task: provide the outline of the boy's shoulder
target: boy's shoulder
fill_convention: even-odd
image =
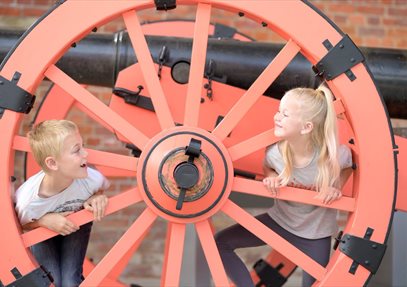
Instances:
[[[15,193],[15,201],[16,203],[20,203],[23,201],[28,201],[34,196],[38,194],[39,187],[45,174],[41,169],[41,171],[35,174],[30,177],[19,187]]]

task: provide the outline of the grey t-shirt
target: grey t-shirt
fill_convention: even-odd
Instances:
[[[336,217],[338,210],[294,202],[286,201],[276,199],[274,205],[269,209],[268,213],[281,227],[294,234],[301,237],[311,239],[317,239],[327,237],[336,233],[338,229]],[[307,166],[299,168],[293,168],[293,172],[288,185],[306,189],[313,189],[317,174],[317,165],[318,155],[316,152]],[[265,164],[280,174],[284,168],[284,164],[282,156],[279,150],[278,144],[272,144],[266,151]],[[339,161],[341,169],[347,168],[352,166],[352,158],[350,148],[342,144],[339,148]]]

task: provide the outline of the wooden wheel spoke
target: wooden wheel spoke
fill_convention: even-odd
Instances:
[[[229,282],[220,256],[213,235],[210,224],[208,220],[204,220],[195,224],[199,239],[207,261],[212,275],[215,286],[229,286]]]
[[[326,272],[325,268],[306,255],[290,243],[281,237],[244,210],[231,201],[229,199],[221,210],[238,223],[274,249],[281,253],[290,260],[307,272],[316,279],[320,281]]]
[[[138,158],[102,151],[91,149],[85,149],[88,153],[88,162],[92,164],[99,165],[119,169],[131,171],[135,172],[138,162]],[[13,140],[13,149],[26,152],[31,152],[28,141],[26,137],[19,136],[15,136]]]
[[[94,115],[98,115],[99,119],[123,135],[131,142],[141,149],[143,149],[149,138],[137,129],[95,97],[88,91],[75,81],[54,65],[51,65],[44,74],[47,77],[57,85],[72,96],[76,100],[89,109]]]
[[[141,201],[142,199],[136,187],[124,192],[109,198],[109,202],[106,210],[105,215],[108,215]],[[21,235],[25,246],[29,247],[35,244],[46,240],[57,235],[57,233],[43,227],[40,227]],[[92,221],[93,219],[93,214],[86,210],[82,210],[68,216],[67,218],[73,222],[78,225],[82,225]]]
[[[142,74],[151,98],[160,125],[163,130],[175,126],[173,118],[170,111],[168,103],[161,85],[145,38],[139,21],[135,11],[130,11],[123,14],[123,18],[132,44],[137,57],[137,60],[141,67]]]
[[[355,211],[356,207],[356,202],[354,198],[347,197],[343,197],[335,201],[328,205],[324,204],[318,199],[315,198],[317,192],[313,191],[299,188],[289,187],[284,187],[280,188],[277,196],[272,196],[270,192],[266,189],[261,181],[257,181],[238,177],[235,177],[232,189],[234,193],[235,192],[243,193],[253,195],[272,198],[277,198],[280,200],[284,200],[291,201],[308,204],[325,207],[347,212],[351,212]]]
[[[75,100],[74,105],[75,107],[83,112],[95,121],[108,130],[113,133],[114,131],[110,125],[104,121],[98,116],[92,113],[92,111],[88,108],[79,102]]]
[[[271,62],[246,92],[232,108],[221,122],[213,131],[216,136],[222,140],[226,138],[227,136],[250,109],[264,92],[297,54],[300,49],[291,39]]]
[[[161,286],[179,286],[180,275],[184,245],[186,226],[183,224],[173,223],[169,222],[168,225],[165,258],[163,269],[162,279]]]
[[[98,286],[101,281],[109,274],[116,264],[118,264],[123,257],[125,257],[137,241],[147,233],[157,217],[148,207],[131,226],[100,262],[96,266],[86,279],[82,282],[81,286]]]
[[[205,65],[208,39],[208,33],[210,21],[211,5],[199,3],[197,9],[196,20],[194,30],[194,34],[192,50],[191,63],[185,108],[184,121],[184,125],[191,126],[197,126],[198,124],[201,95]]]
[[[256,151],[275,143],[277,139],[274,135],[274,129],[271,129],[242,142],[236,144],[228,149],[230,155],[232,160],[233,161],[237,160]]]

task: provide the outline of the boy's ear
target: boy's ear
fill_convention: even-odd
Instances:
[[[311,122],[305,122],[303,127],[301,131],[301,134],[304,134],[302,135],[310,133],[313,129],[313,123]]]
[[[45,164],[47,167],[49,169],[54,171],[58,169],[58,167],[56,161],[54,157],[53,157],[50,156],[45,158]]]

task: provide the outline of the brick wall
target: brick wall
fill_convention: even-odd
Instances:
[[[385,47],[390,48],[407,49],[407,0],[366,0],[362,1],[340,0],[334,1],[316,0],[311,2],[319,8],[360,46]],[[159,220],[136,254],[131,260],[121,279],[127,283],[140,283],[155,286],[158,282],[164,246],[165,230],[165,224],[164,220]],[[97,263],[140,213],[144,206],[140,204],[125,209],[95,225],[88,254]],[[55,1],[51,0],[1,0],[0,5],[0,28],[26,29],[41,15],[47,11]],[[78,110],[73,109],[69,114],[69,118],[81,123],[81,130],[87,147],[98,149],[109,145],[108,149],[125,154],[130,153],[103,128],[94,124]],[[240,32],[259,40],[266,40],[279,41],[278,36],[257,24],[238,17],[228,12],[215,10],[212,15],[212,22],[221,23],[236,28]],[[140,14],[141,20],[146,21],[158,20],[156,15],[162,15],[165,19],[180,18],[194,18],[194,8],[180,8],[173,11],[158,14],[151,10]],[[110,196],[136,183],[133,179],[113,180],[113,186],[109,192]],[[267,249],[262,248],[242,251],[247,263],[251,264],[259,258]],[[98,32],[114,32],[123,28],[122,20],[116,20],[100,28]],[[104,101],[108,101],[111,90],[106,88],[90,87],[91,91]],[[22,180],[23,168],[22,157],[17,157],[16,167],[16,175],[19,180],[17,186]],[[32,112],[24,122],[21,132],[23,135],[28,129],[34,113]],[[39,97],[36,108],[48,87],[46,83],[36,92]],[[215,227],[220,228],[232,223],[221,216]],[[405,121],[394,121],[398,128],[406,126]],[[253,214],[263,211],[252,209]],[[298,283],[298,275],[292,282]]]

